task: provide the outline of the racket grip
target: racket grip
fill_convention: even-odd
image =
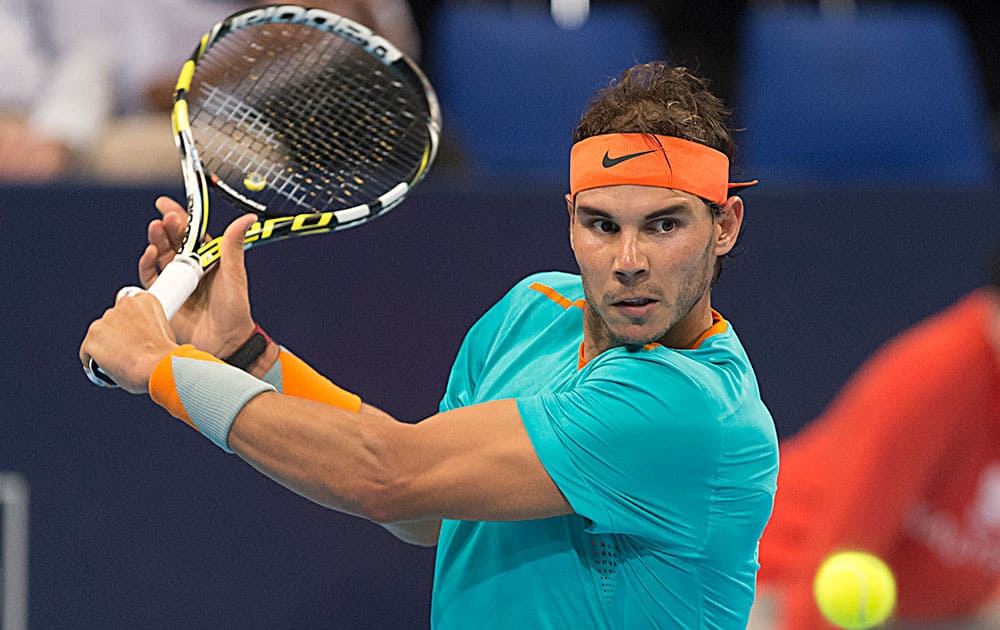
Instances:
[[[200,280],[204,273],[199,260],[193,257],[177,257],[165,266],[155,281],[148,290],[161,304],[168,320],[172,318],[180,309],[197,287]]]
[[[177,257],[165,266],[157,278],[147,291],[159,301],[168,320],[173,317],[196,288],[204,272],[199,261],[193,257]],[[111,388],[118,387],[113,379],[103,371],[97,363],[91,358],[84,370],[89,380],[99,386]],[[141,287],[130,286],[121,288],[116,296],[116,301],[123,297],[144,292]]]

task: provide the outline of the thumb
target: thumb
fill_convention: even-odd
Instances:
[[[222,238],[220,267],[231,270],[242,269],[244,265],[244,236],[252,224],[257,220],[257,216],[253,214],[246,214],[234,220],[226,229]]]

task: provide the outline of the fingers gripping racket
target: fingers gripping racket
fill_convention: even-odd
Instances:
[[[221,237],[206,241],[210,188],[237,208],[257,213],[262,218],[246,232],[244,249],[297,236],[327,233],[361,225],[397,206],[426,174],[437,153],[441,114],[435,94],[421,70],[390,43],[362,25],[328,11],[290,4],[243,10],[216,24],[201,40],[177,79],[172,120],[187,200],[188,228],[176,255],[147,290],[159,300],[170,319],[195,290],[201,277],[220,257]],[[115,382],[91,360],[85,369],[91,382],[114,388]],[[142,292],[139,287],[125,287],[118,295]]]

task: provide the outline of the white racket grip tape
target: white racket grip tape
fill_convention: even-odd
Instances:
[[[159,300],[168,319],[172,319],[195,290],[204,273],[199,261],[192,257],[178,257],[167,264],[147,291]]]
[[[204,272],[198,260],[192,257],[177,257],[168,263],[148,290],[160,303],[168,320],[172,318],[195,290]],[[98,386],[113,388],[118,386],[91,358],[84,370],[89,380]],[[128,286],[119,290],[116,296],[116,302],[123,297],[148,291],[136,286]]]

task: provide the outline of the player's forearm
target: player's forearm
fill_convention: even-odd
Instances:
[[[406,521],[382,524],[385,529],[401,540],[411,544],[430,547],[437,545],[441,519]],[[282,392],[327,403],[331,395],[332,384],[304,362],[300,362],[297,377],[287,384],[287,390]],[[262,356],[246,371],[259,378],[264,378],[279,360],[279,353],[284,352],[287,360],[291,355],[286,351],[282,351],[276,343],[271,342]],[[392,418],[382,410],[367,403],[361,403],[360,412],[365,415],[375,414],[391,420]],[[281,383],[283,390],[286,383]],[[272,378],[272,382],[278,379]],[[310,381],[313,386],[309,386]]]
[[[401,473],[405,458],[398,453],[417,450],[412,444],[400,446],[410,425],[400,423],[324,379],[294,377],[290,381],[307,396],[278,394],[274,383],[261,380],[190,345],[178,346],[159,361],[148,378],[150,397],[174,416],[188,424],[225,451],[239,454],[261,472],[296,492],[324,506],[380,522],[412,520],[435,515],[416,513],[405,505],[393,506],[394,491],[408,475]],[[289,356],[289,362],[281,365],[293,372],[305,365]]]
[[[297,493],[321,505],[378,522],[397,520],[386,509],[386,499],[398,477],[393,467],[396,434],[408,427],[384,415],[352,412],[309,400],[273,393],[264,393],[251,400],[238,414],[228,434],[228,446],[259,471]]]
[[[294,491],[322,505],[384,524],[448,518],[467,520],[523,520],[567,514],[573,510],[540,461],[524,426],[516,400],[499,400],[447,411],[415,424],[402,423],[361,402],[359,398],[326,381],[302,391],[309,396],[279,394],[271,376],[263,381],[188,344],[176,348],[158,363],[148,381],[152,399],[226,451],[239,454],[260,471]],[[284,373],[305,367],[293,357],[280,360],[282,375],[279,385],[314,383],[314,379]],[[428,532],[403,531],[397,526],[396,531],[413,542],[431,543]]]
[[[315,485],[315,475],[324,473],[323,466],[314,466],[303,460],[298,463],[301,468],[296,471],[288,471],[280,451],[268,451],[271,455],[265,456],[268,462],[266,470],[262,463],[251,459],[234,446],[240,441],[238,427],[245,428],[251,421],[235,423],[229,439],[230,445],[260,471],[308,498],[320,504],[354,514],[371,518],[371,514],[363,507],[366,503],[364,495],[378,491],[379,484],[364,485],[354,491],[362,495],[349,499],[351,488],[336,489],[324,484]],[[441,526],[440,518],[381,523],[385,529],[404,542],[425,547],[432,547],[436,545]],[[362,404],[359,418],[352,418],[351,422],[396,422],[383,411],[370,405]],[[355,459],[357,468],[378,467],[371,460],[374,451],[361,450],[369,456]],[[285,468],[281,477],[275,476],[278,472],[275,466]],[[263,453],[258,447],[254,452]],[[315,458],[323,455],[316,453]]]

